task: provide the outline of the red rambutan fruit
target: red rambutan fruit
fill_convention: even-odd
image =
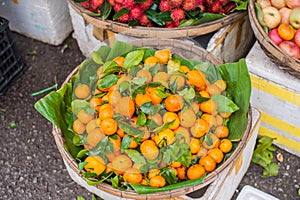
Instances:
[[[165,27],[166,28],[174,28],[173,23],[169,22],[166,22]]]
[[[123,0],[114,0],[115,4],[123,4]]]
[[[145,10],[149,8],[153,5],[153,0],[147,0],[143,3],[141,3],[139,4],[142,9]]]
[[[172,11],[171,12],[171,18],[174,20],[172,21],[178,22],[185,18],[185,14],[183,9],[179,8],[177,8]]]
[[[125,14],[118,18],[117,21],[124,23],[126,23],[130,21],[131,19],[128,13],[125,13]]]
[[[211,5],[209,9],[210,11],[210,12],[218,14],[224,13],[224,10],[221,3],[218,1],[215,2]]]
[[[123,0],[123,5],[127,8],[131,9],[138,3],[134,2],[134,0]]]
[[[114,7],[114,10],[116,13],[123,9],[124,7],[122,4],[116,3]]]
[[[204,1],[205,0],[198,0],[198,5],[203,5]]]
[[[166,23],[165,27],[168,28],[174,28],[179,26],[180,24],[181,23],[177,22],[171,21],[173,22],[166,22]]]
[[[169,0],[161,0],[159,7],[160,11],[165,12],[171,11],[172,8],[171,7],[168,1]]]
[[[101,7],[104,2],[104,0],[91,0],[91,4],[94,9],[96,9],[100,7]]]
[[[169,1],[169,5],[173,8],[177,8],[182,4],[183,0],[167,0]]]
[[[144,14],[140,17],[139,21],[141,25],[145,26],[149,24],[150,22],[149,18]]]
[[[208,7],[210,7],[214,4],[215,0],[204,0],[204,4]]]
[[[132,19],[139,20],[144,14],[144,12],[141,7],[137,5],[138,6],[136,6],[130,10],[129,14]]]
[[[84,2],[80,2],[79,4],[81,4],[79,5],[85,8],[87,8],[91,7],[91,2],[92,1],[88,0]]]
[[[198,4],[198,0],[184,0],[183,5],[182,4],[183,9],[188,11],[193,10],[196,8],[197,8]]]

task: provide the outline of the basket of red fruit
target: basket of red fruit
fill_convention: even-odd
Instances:
[[[170,38],[193,37],[213,32],[225,26],[241,19],[247,14],[246,10],[248,1],[246,0],[237,1],[233,0],[162,0],[160,1],[146,0],[67,0],[70,4],[78,13],[82,15],[85,20],[99,28],[117,33],[121,33],[125,35],[137,37]],[[169,28],[173,28],[171,32]]]
[[[300,79],[300,0],[249,0],[249,7],[248,11],[251,25],[255,35],[261,47],[269,58],[281,69]]]

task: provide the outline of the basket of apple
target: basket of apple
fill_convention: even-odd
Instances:
[[[80,14],[85,20],[98,28],[111,31],[117,33],[121,33],[128,36],[152,38],[172,38],[193,37],[202,35],[213,32],[227,25],[240,20],[247,15],[247,11],[248,0],[68,0],[69,5]]]
[[[268,57],[280,68],[300,79],[300,0],[249,0],[249,7],[248,11],[251,25],[255,35],[260,45]]]

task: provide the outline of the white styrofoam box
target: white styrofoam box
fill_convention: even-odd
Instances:
[[[10,30],[23,34],[27,36],[41,41],[47,43],[54,45],[58,45],[62,43],[65,39],[73,30],[73,29],[69,12],[67,2],[63,0],[20,0],[16,1],[10,0],[0,0],[0,15],[8,20],[9,20],[9,24]]]
[[[210,184],[204,194],[199,195],[198,194],[199,198],[192,198],[186,195],[179,196],[180,199],[189,200],[230,200],[239,184],[249,167],[254,149],[256,142],[258,131],[260,124],[260,112],[256,108],[252,107],[252,121],[250,133],[247,139],[246,144],[244,148],[237,158],[231,163],[221,172],[216,180]],[[117,197],[104,191],[102,191],[96,187],[88,185],[85,180],[78,175],[69,165],[64,159],[67,170],[71,178],[80,185],[82,186],[92,193],[104,199],[110,199],[115,200],[117,199],[121,200],[125,200],[125,198]],[[195,191],[193,196],[197,196],[197,191]]]
[[[254,34],[247,14],[245,17],[227,26],[220,29],[213,36],[209,41],[208,45],[206,49],[209,53],[210,52],[225,62],[234,62],[241,58],[245,57],[253,45],[255,39]]]
[[[246,59],[252,83],[252,90],[251,101],[252,105],[259,109],[262,114],[262,125],[259,131],[259,135],[265,135],[276,139],[274,143],[293,154],[300,156],[300,80],[282,70],[272,62],[270,60],[263,51],[258,43],[255,44],[247,56]]]
[[[238,196],[236,200],[279,200],[279,199],[269,194],[255,188],[251,186],[247,185],[245,186],[244,186],[242,190]]]
[[[225,62],[234,62],[241,58],[245,57],[245,56],[253,45],[254,36],[249,20],[248,15],[238,21],[224,27],[217,31],[210,39],[206,48],[207,51],[218,57]],[[113,41],[117,40],[120,41],[127,42],[138,39],[137,37],[127,36],[123,33],[124,34],[118,34],[107,31],[105,33],[108,38],[103,40],[103,41],[95,36],[95,32],[99,31],[97,27],[85,21],[83,17],[75,11],[71,4],[69,4],[69,10],[74,30],[75,37],[78,43],[80,49],[83,54],[88,57],[93,51],[97,50],[100,46],[105,45],[111,45]],[[197,40],[201,40],[201,36],[192,42],[198,45],[199,44]],[[191,38],[181,39],[191,42]],[[202,38],[205,40],[208,38]]]
[[[89,57],[92,52],[97,50],[101,45],[101,42],[93,36],[93,25],[85,22],[84,18],[77,13],[68,2],[69,12],[71,17],[71,21],[73,26],[74,32],[74,36],[82,53],[87,57]]]

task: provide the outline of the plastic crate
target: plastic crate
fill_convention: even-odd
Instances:
[[[17,50],[16,45],[8,25],[10,23],[4,18],[0,17],[0,95],[2,95],[7,88],[8,84],[12,82],[12,81],[16,76],[20,74],[26,66]]]

